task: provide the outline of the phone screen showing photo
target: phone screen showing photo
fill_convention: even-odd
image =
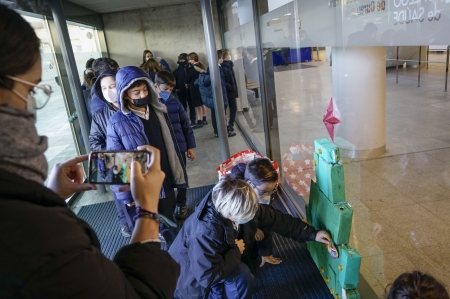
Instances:
[[[147,172],[147,168],[149,153],[145,151],[98,151],[90,153],[89,166],[89,173],[88,175],[90,183],[99,184],[129,184],[131,177],[131,163],[135,161],[139,162],[143,173]]]

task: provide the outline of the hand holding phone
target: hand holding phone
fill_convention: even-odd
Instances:
[[[158,211],[159,196],[165,176],[165,173],[161,170],[160,159],[160,151],[156,148],[149,146],[141,146],[137,149],[148,151],[150,159],[148,165],[148,171],[144,174],[142,174],[142,165],[136,161],[131,164],[131,182],[130,187],[132,194],[137,206],[139,206],[147,210],[157,213]]]

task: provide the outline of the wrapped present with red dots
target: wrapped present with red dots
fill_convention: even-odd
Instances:
[[[230,157],[229,159],[219,165],[216,169],[218,173],[219,177],[219,179],[227,174],[230,174],[233,167],[240,163],[242,163],[246,164],[253,160],[257,158],[268,158],[266,157],[265,157],[259,153],[252,150],[246,150],[239,152]],[[279,167],[277,162],[275,161],[271,161],[274,167],[278,174],[279,174]]]

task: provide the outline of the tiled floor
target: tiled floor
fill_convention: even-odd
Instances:
[[[442,64],[429,64],[429,69],[421,69],[421,87],[417,87],[418,69],[399,69],[399,83],[395,84],[395,69],[387,70],[387,127],[386,138],[387,152],[380,158],[364,161],[344,161],[347,201],[355,208],[350,245],[356,247],[363,257],[361,273],[380,297],[384,294],[384,288],[401,273],[415,269],[427,272],[444,282],[450,288],[450,199],[450,95],[444,92],[445,68],[445,54],[430,54],[430,59]],[[308,63],[317,67],[275,73],[277,94],[281,153],[287,152],[291,144],[300,142],[310,144],[316,139],[329,137],[321,120],[332,94],[332,77],[330,63],[324,60]]]

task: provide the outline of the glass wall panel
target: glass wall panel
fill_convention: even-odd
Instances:
[[[46,106],[41,110],[37,110],[37,120],[36,127],[40,135],[44,135],[48,137],[48,149],[45,153],[49,166],[49,173],[55,164],[77,155],[76,144],[73,137],[71,125],[68,121],[68,115],[64,93],[60,85],[61,80],[59,74],[54,51],[46,21],[42,18],[27,16],[23,16],[31,25],[34,29],[41,42],[42,72],[42,83],[50,85],[53,91],[50,99]]]
[[[256,46],[255,29],[253,19],[252,0],[239,0],[237,1],[228,1],[224,8],[225,18],[225,39],[224,44],[226,49],[230,51],[232,61],[234,62],[234,68],[238,89],[239,98],[237,100],[238,111],[237,116],[237,121],[240,127],[249,137],[255,145],[260,153],[266,156],[266,146],[264,134],[262,102],[261,101],[260,79],[258,72],[258,59],[264,59],[258,56]]]
[[[309,201],[310,181],[315,179],[313,151],[314,141],[323,138],[333,141],[340,149],[345,176],[345,199],[354,209],[350,246],[356,247],[363,257],[361,274],[381,298],[385,286],[393,281],[396,276],[412,267],[432,274],[442,281],[450,281],[445,266],[446,260],[438,255],[431,257],[423,252],[423,246],[430,246],[436,251],[441,241],[441,230],[450,235],[450,219],[442,212],[442,207],[450,207],[448,196],[450,189],[449,171],[450,161],[447,157],[450,152],[449,95],[445,92],[447,52],[450,36],[447,30],[450,23],[450,3],[446,1],[404,1],[336,0],[332,1],[298,0],[293,1],[255,0],[260,7],[268,7],[268,11],[259,10],[260,47],[264,48],[265,60],[272,59],[273,80],[264,72],[266,95],[275,99],[271,106],[278,120],[279,143],[272,142],[270,146],[279,148],[282,158],[283,187],[293,192],[291,202],[300,209]],[[231,49],[239,45],[245,46],[254,28],[242,22],[241,15],[246,15],[246,7],[238,1],[226,6],[227,21],[226,44]],[[419,215],[421,219],[420,228],[410,221]],[[239,117],[246,116],[243,109]]]
[[[86,68],[86,62],[91,58],[99,58],[102,56],[98,37],[97,30],[93,28],[73,23],[68,23],[68,29],[73,51],[75,56],[78,72],[80,76],[80,81],[83,82],[84,80],[84,72]]]

